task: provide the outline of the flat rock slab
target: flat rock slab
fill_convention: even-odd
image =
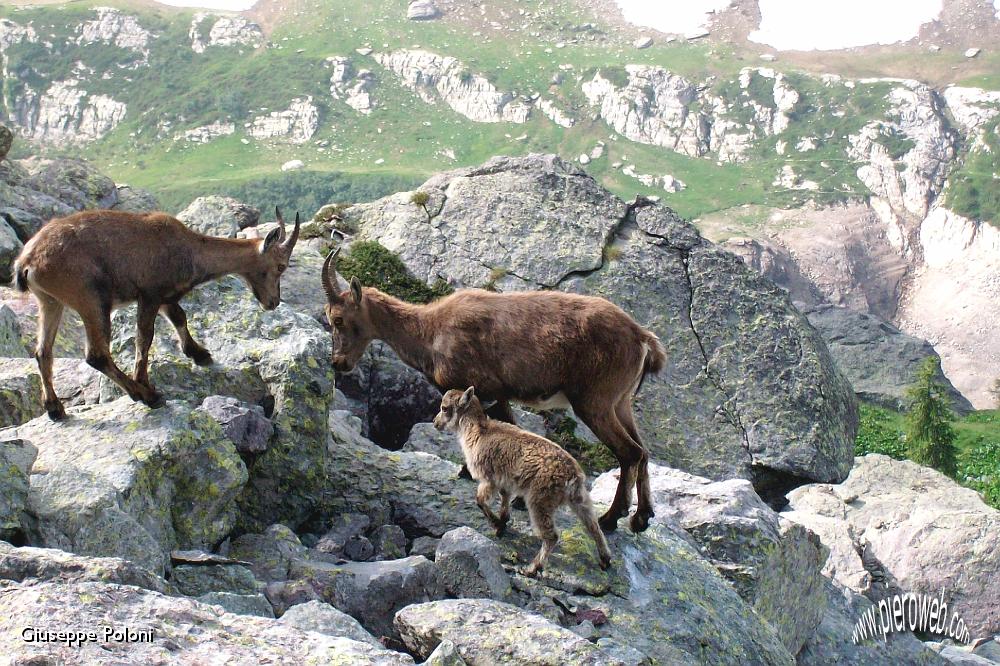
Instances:
[[[158,573],[169,563],[169,552],[179,547],[210,549],[227,536],[236,521],[236,496],[248,479],[245,466],[212,418],[172,402],[156,411],[124,397],[112,403],[68,409],[68,419],[55,423],[44,416],[0,433],[0,438],[19,438],[39,449],[30,476],[29,510],[38,520],[30,535],[32,543],[88,555],[124,557]]]

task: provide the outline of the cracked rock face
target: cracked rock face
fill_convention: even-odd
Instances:
[[[360,238],[376,240],[399,255],[413,274],[431,284],[440,278],[456,286],[481,287],[491,284],[500,291],[551,288],[602,296],[617,304],[660,336],[668,352],[667,368],[661,376],[648,378],[636,402],[636,412],[645,443],[657,460],[712,478],[751,478],[764,495],[766,485],[776,484],[774,493],[807,479],[837,481],[844,479],[851,467],[857,418],[855,399],[848,383],[835,368],[823,342],[777,286],[746,268],[738,259],[702,239],[694,228],[665,208],[641,204],[629,206],[599,186],[587,173],[555,156],[533,155],[520,158],[495,158],[481,166],[436,175],[420,188],[429,195],[428,212],[410,202],[410,192],[349,208],[343,216],[358,228]]]
[[[331,96],[337,100],[341,100],[356,111],[365,115],[370,114],[375,106],[371,94],[374,88],[374,81],[373,74],[368,70],[356,70],[350,58],[342,56],[335,56],[327,59],[326,63],[332,70],[330,81],[330,88]]]
[[[312,96],[293,99],[287,110],[271,112],[267,115],[255,118],[252,122],[247,124],[247,133],[252,137],[259,140],[284,139],[294,144],[301,144],[307,142],[315,133],[318,128],[319,120],[319,113],[317,108],[312,102]]]
[[[193,19],[189,32],[192,50],[198,53],[203,53],[209,46],[217,46],[226,47],[243,45],[255,49],[260,47],[264,42],[264,35],[260,26],[241,16],[219,16],[203,13],[197,13]],[[213,22],[205,37],[203,26],[206,21]]]
[[[142,56],[144,61],[149,52],[148,45],[154,35],[142,26],[135,17],[121,12],[117,9],[106,7],[98,7],[93,10],[97,13],[97,17],[82,24],[79,28],[80,34],[78,40],[79,44],[103,43],[113,45],[123,49],[130,50]]]
[[[440,99],[455,111],[476,122],[505,122],[526,123],[531,113],[531,106],[510,92],[500,91],[484,77],[468,70],[464,64],[452,57],[421,50],[402,49],[388,53],[377,53],[372,56],[384,67],[399,77],[403,85],[415,91],[428,103],[433,104]]]
[[[21,127],[25,138],[52,143],[64,141],[85,143],[99,139],[115,128],[126,117],[127,105],[106,95],[99,94],[91,95],[80,87],[80,82],[75,79],[54,82],[42,93],[26,85],[23,93],[15,100],[12,116],[17,125]]]

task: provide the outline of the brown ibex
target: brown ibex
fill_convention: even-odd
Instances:
[[[349,291],[340,292],[335,271],[336,252],[327,257],[322,275],[333,342],[332,364],[339,371],[351,371],[373,339],[384,340],[406,364],[419,370],[442,391],[474,386],[482,399],[498,401],[491,413],[501,420],[514,423],[509,401],[539,408],[570,407],[615,455],[623,471],[612,505],[599,521],[605,532],[615,529],[618,519],[629,512],[633,486],[638,490],[638,508],[629,523],[633,531],[645,530],[653,513],[647,469],[648,459],[633,418],[632,399],[646,374],[660,372],[666,361],[666,353],[656,335],[640,326],[620,308],[602,298],[551,291],[525,292],[504,294],[474,289],[463,290],[427,305],[411,305],[352,279]]]
[[[474,386],[463,391],[451,389],[444,395],[439,414],[433,419],[436,429],[456,431],[470,475],[479,482],[475,501],[500,537],[509,519],[511,498],[517,496],[525,500],[532,529],[543,542],[541,549],[524,573],[532,577],[544,567],[558,540],[553,519],[555,511],[565,504],[575,513],[597,546],[599,566],[604,570],[610,566],[611,556],[606,540],[595,517],[583,470],[572,456],[556,444],[538,435],[522,430],[515,425],[488,418],[475,394]],[[501,498],[501,509],[498,517],[490,506],[498,491]]]
[[[201,235],[165,213],[145,214],[93,209],[50,221],[24,247],[14,266],[15,289],[32,292],[39,306],[38,334],[36,357],[42,378],[44,406],[53,421],[65,417],[65,410],[52,385],[53,346],[65,305],[80,313],[87,337],[86,362],[118,384],[132,399],[157,407],[163,399],[148,379],[148,355],[158,311],[172,322],[184,353],[200,365],[212,364],[211,354],[191,337],[180,299],[198,285],[231,273],[244,278],[265,310],[275,309],[280,302],[280,280],[298,236],[300,225],[298,213],[292,235],[286,239],[284,220],[276,209],[279,226],[262,239],[228,239]],[[132,379],[118,368],[109,350],[112,310],[133,302],[138,302],[135,371]]]

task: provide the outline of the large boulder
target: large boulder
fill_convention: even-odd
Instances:
[[[45,413],[41,397],[41,379],[34,359],[1,357],[0,362],[0,428],[21,424]]]
[[[44,416],[0,432],[0,439],[20,439],[38,449],[38,456],[31,468],[29,510],[38,523],[31,527],[31,544],[57,548],[86,555],[123,557],[158,573],[164,571],[171,550],[178,548],[212,548],[229,534],[236,520],[236,497],[248,479],[246,469],[232,445],[212,418],[172,401],[156,411],[124,397],[112,403],[68,409],[69,419],[56,424]]]
[[[13,277],[13,265],[21,251],[23,244],[16,232],[7,222],[4,218],[0,218],[0,281],[9,283]]]
[[[270,312],[264,311],[248,289],[238,278],[229,277],[197,288],[183,300],[191,334],[213,354],[215,365],[203,369],[182,354],[167,321],[158,321],[150,365],[150,378],[168,399],[183,401],[190,409],[199,406],[209,395],[227,396],[252,405],[261,404],[274,429],[265,452],[248,457],[249,481],[239,498],[239,531],[258,532],[279,521],[296,528],[313,512],[327,483],[325,469],[328,455],[326,417],[333,390],[333,373],[328,362],[330,338],[316,320],[282,305]],[[134,357],[135,307],[129,307],[114,314],[112,348],[121,367],[129,367]],[[109,398],[121,392],[109,382],[101,380]]]
[[[438,601],[406,607],[395,616],[395,624],[407,647],[421,657],[426,658],[445,640],[453,642],[464,662],[473,666],[491,664],[531,664],[555,666],[623,666],[623,662],[617,660],[573,632],[552,623],[541,616],[502,602],[483,599],[459,599]]]
[[[126,184],[121,184],[117,186],[117,201],[112,208],[116,210],[141,213],[150,212],[161,210],[160,203],[152,193],[146,190],[140,188],[136,188]]]
[[[823,617],[827,602],[821,571],[828,553],[816,536],[798,524],[782,519],[759,498],[748,481],[740,479],[715,482],[651,463],[649,467],[652,498],[657,521],[675,521],[694,539],[703,555],[731,582],[736,590],[776,631],[791,654],[797,653]],[[617,471],[604,474],[594,482],[592,497],[597,503],[610,504],[618,484]]]
[[[789,508],[782,515],[816,532],[832,552],[827,572],[843,585],[862,591],[865,581],[863,562],[852,546],[854,541],[865,542],[904,591],[938,596],[943,592],[950,606],[964,619],[974,638],[1000,634],[1000,586],[995,584],[1000,572],[1000,512],[986,505],[975,491],[964,488],[937,471],[906,461],[897,461],[883,455],[873,454],[857,458],[850,476],[839,485],[815,484],[801,487],[789,494]]]
[[[356,641],[368,643],[380,647],[381,643],[373,636],[365,630],[357,620],[327,603],[316,600],[293,606],[281,616],[281,622],[305,631],[312,631],[331,636],[340,636],[349,638]]]
[[[838,367],[850,381],[858,397],[892,409],[900,410],[908,408],[909,403],[905,390],[916,381],[917,372],[927,357],[939,357],[933,346],[927,341],[905,334],[890,323],[873,314],[867,314],[831,305],[819,305],[803,310],[810,323],[821,333]],[[973,411],[973,406],[952,384],[939,368],[936,379],[945,386],[953,407],[960,415]]]
[[[305,664],[356,663],[402,666],[414,664],[409,656],[364,642],[302,630],[273,619],[226,613],[220,607],[129,586],[94,582],[70,583],[47,582],[34,585],[0,583],[0,642],[8,646],[5,655],[13,663],[109,663],[140,666],[157,663],[217,663],[238,664],[261,663]],[[21,635],[25,627],[82,629],[98,632],[98,640],[75,644],[24,641]],[[150,631],[149,641],[104,640],[103,628],[111,625],[115,630]]]
[[[17,540],[22,537],[29,497],[29,488],[28,477],[38,451],[30,444],[19,440],[0,441],[0,540]]]
[[[30,190],[50,197],[74,210],[110,208],[118,202],[118,191],[113,181],[83,160],[62,158],[56,159],[31,158],[20,162],[28,174],[22,185]],[[52,215],[42,215],[39,211],[26,208],[48,220]]]
[[[647,446],[656,460],[711,478],[750,478],[768,499],[808,480],[839,482],[850,472],[857,421],[856,400],[847,381],[836,369],[820,337],[779,288],[709,242],[668,209],[642,201],[628,205],[604,189],[582,170],[554,156],[532,156],[495,158],[483,165],[436,175],[419,188],[428,195],[427,211],[410,202],[411,193],[400,193],[375,202],[350,207],[342,213],[345,223],[358,229],[358,239],[376,240],[398,255],[414,275],[430,284],[442,279],[456,286],[487,286],[504,291],[548,288],[591,293],[609,298],[659,335],[668,352],[667,367],[660,377],[648,379],[636,401],[637,418]]]
[[[511,594],[510,578],[501,565],[502,553],[495,543],[471,528],[462,527],[445,533],[437,546],[434,560],[440,571],[440,576],[449,593],[457,597],[478,598],[487,598],[506,600]]]
[[[260,219],[260,211],[229,197],[211,195],[196,199],[177,215],[178,219],[194,230],[209,235],[234,238],[240,230],[256,225]]]

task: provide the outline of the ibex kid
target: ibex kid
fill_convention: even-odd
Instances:
[[[542,437],[523,430],[512,424],[488,418],[472,386],[465,391],[449,390],[443,398],[440,411],[433,421],[438,430],[448,429],[456,432],[470,473],[479,483],[476,498],[478,505],[500,537],[509,519],[511,498],[518,495],[525,500],[533,530],[544,544],[524,573],[532,577],[544,567],[559,538],[553,523],[554,512],[565,504],[576,514],[597,546],[599,566],[603,569],[610,567],[611,555],[605,537],[597,522],[586,485],[586,477],[574,458],[556,444]],[[498,490],[501,498],[501,509],[498,517],[490,506]]]
[[[280,276],[286,268],[299,233],[300,223],[298,213],[292,235],[286,239],[284,220],[276,209],[280,227],[271,231],[265,239],[229,239],[201,235],[165,213],[144,214],[105,210],[86,211],[50,221],[25,245],[14,266],[14,286],[21,292],[31,291],[39,305],[36,357],[42,378],[44,404],[50,418],[57,421],[66,415],[52,384],[53,346],[65,305],[79,312],[87,335],[86,362],[109,377],[133,399],[157,407],[163,398],[148,380],[148,356],[158,312],[165,315],[175,327],[183,352],[201,366],[212,364],[211,354],[191,337],[180,299],[198,285],[231,273],[243,278],[265,309],[272,310],[280,303]],[[135,375],[129,378],[115,363],[109,349],[112,310],[133,302],[138,302]]]

